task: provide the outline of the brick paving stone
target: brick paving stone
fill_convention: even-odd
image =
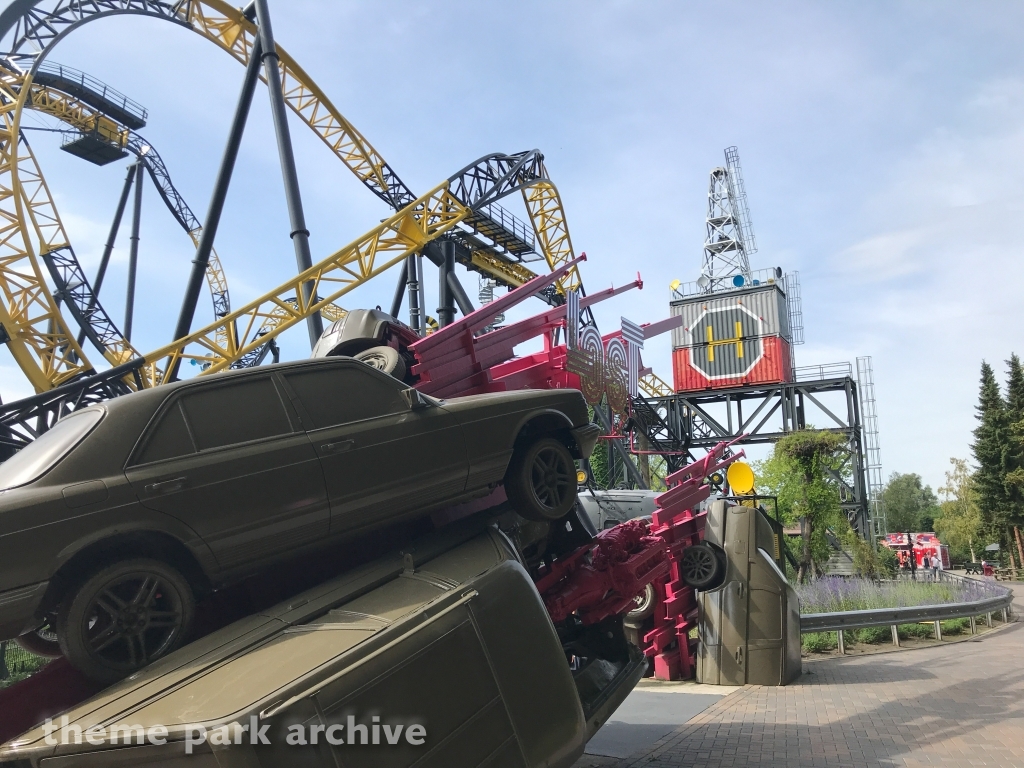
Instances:
[[[848,766],[945,766],[1024,766],[1024,623],[1014,623],[978,639],[892,653],[832,659],[805,663],[803,676],[793,685],[782,687],[746,686],[724,697],[649,748],[624,759],[584,756],[573,768],[669,768],[699,766],[711,768],[745,768],[749,766],[806,766],[836,768]]]

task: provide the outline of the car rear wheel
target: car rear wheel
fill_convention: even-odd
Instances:
[[[111,565],[94,574],[63,602],[57,616],[57,631],[62,651],[71,664],[92,679],[101,682],[113,682],[165,655],[181,645],[190,627],[195,607],[195,599],[187,580],[173,567],[153,559],[133,559]]]
[[[724,554],[720,554],[719,550],[707,543],[702,542],[687,548],[683,551],[680,564],[681,574],[685,583],[693,589],[704,591],[716,588],[722,584],[725,578],[726,566]]]
[[[57,658],[63,655],[56,632],[51,621],[49,619],[45,624],[33,631],[15,638],[16,644],[30,653],[47,658]]]
[[[375,346],[355,355],[354,358],[361,361],[374,368],[390,375],[399,380],[404,380],[406,373],[406,364],[397,350],[389,346]]]
[[[564,444],[554,438],[542,438],[515,452],[506,474],[505,481],[506,494],[518,513],[529,520],[548,521],[561,519],[573,508],[577,497],[576,467],[571,454]]]

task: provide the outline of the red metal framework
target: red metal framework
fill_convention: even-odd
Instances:
[[[711,489],[705,479],[744,455],[742,451],[724,456],[734,442],[721,442],[702,458],[667,477],[668,490],[655,500],[658,507],[650,523],[642,519],[634,519],[599,533],[594,541],[544,567],[535,582],[554,623],[558,624],[575,614],[583,625],[592,625],[612,616],[624,614],[634,606],[634,600],[650,584],[654,585],[656,601],[652,627],[642,637],[644,654],[653,660],[655,678],[667,680],[686,679],[693,676],[697,640],[688,636],[696,624],[697,601],[693,590],[683,582],[680,566],[683,551],[703,539],[705,513],[695,511],[710,495]]]

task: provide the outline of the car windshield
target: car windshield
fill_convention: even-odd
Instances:
[[[81,442],[84,438],[103,417],[104,411],[100,409],[88,409],[62,418],[54,426],[12,457],[0,465],[0,492],[33,482],[54,466],[76,446]]]

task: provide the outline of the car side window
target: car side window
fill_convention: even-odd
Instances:
[[[181,403],[200,451],[286,434],[292,430],[284,405],[270,376],[217,386],[202,386],[184,396]]]
[[[286,374],[287,381],[294,391],[313,423],[311,429],[317,429],[406,411],[410,408],[401,393],[401,385],[360,365],[328,366],[318,369],[308,369]]]
[[[181,407],[180,400],[176,400],[162,415],[156,426],[152,429],[138,458],[134,463],[145,464],[195,453],[196,449],[185,422]]]

